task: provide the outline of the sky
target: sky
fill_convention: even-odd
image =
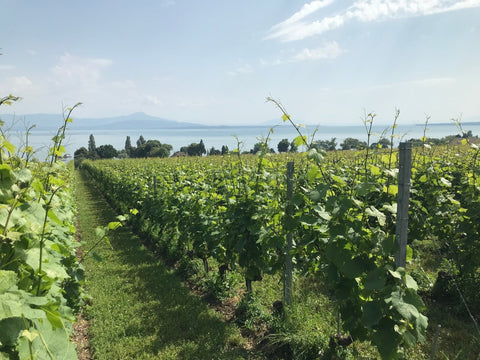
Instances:
[[[10,107],[0,108],[0,113],[32,114],[39,113],[61,113],[63,108],[82,102],[72,117],[102,118],[141,112],[171,120],[217,125],[256,125],[280,119],[281,113],[273,103],[266,102],[267,96],[279,100],[295,122],[316,125],[361,124],[367,113],[375,113],[375,123],[392,124],[396,109],[400,110],[399,123],[423,123],[428,115],[430,122],[450,122],[452,118],[480,122],[480,0],[320,0],[316,1],[280,0],[142,0],[134,1],[114,0],[54,1],[0,0],[0,97],[11,93],[23,99]]]

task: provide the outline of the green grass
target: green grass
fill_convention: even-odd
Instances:
[[[103,244],[96,251],[102,257],[102,263],[88,257],[85,261],[87,290],[92,298],[90,304],[86,308],[86,314],[90,321],[90,344],[95,359],[252,359],[257,358],[245,350],[245,342],[236,326],[232,323],[225,323],[220,316],[186,288],[175,274],[141,244],[141,240],[126,227],[118,230],[108,236],[113,248]],[[115,214],[97,191],[89,187],[80,173],[77,173],[77,188],[78,224],[86,248],[95,241],[94,230],[96,226],[104,226],[109,222],[115,220]]]

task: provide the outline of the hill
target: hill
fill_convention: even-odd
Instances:
[[[198,128],[203,128],[206,126],[193,123],[175,121],[149,115],[141,112],[137,112],[129,115],[123,116],[100,118],[80,118],[74,117],[74,121],[71,125],[70,130],[97,130],[116,129],[121,130],[140,129],[153,130],[151,129]],[[15,130],[23,130],[29,125],[35,124],[37,130],[45,130],[49,131],[57,129],[62,124],[62,115],[58,114],[36,114],[22,115],[2,114],[0,118],[6,123],[7,127],[11,127]]]

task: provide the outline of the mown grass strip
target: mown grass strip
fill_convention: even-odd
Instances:
[[[240,359],[255,358],[244,349],[244,341],[235,325],[223,322],[220,316],[194,295],[182,284],[179,278],[148,250],[142,245],[140,239],[125,227],[109,235],[113,249],[104,244],[96,250],[103,262],[95,261],[92,256],[85,260],[87,289],[92,299],[86,310],[90,323],[90,345],[95,359]],[[115,221],[116,215],[99,193],[91,187],[81,173],[77,173],[77,186],[76,193],[78,209],[79,229],[86,248],[95,241],[94,231],[96,226],[104,226],[111,221]]]

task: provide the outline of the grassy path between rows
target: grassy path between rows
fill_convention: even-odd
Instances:
[[[141,240],[125,227],[110,234],[109,238],[113,249],[102,243],[96,252],[103,258],[101,263],[89,256],[84,263],[86,271],[87,291],[92,298],[85,311],[90,323],[89,333],[91,351],[95,359],[244,359],[255,358],[244,349],[244,341],[236,325],[223,322],[221,316],[211,309],[200,299],[189,291],[175,274],[141,244]],[[76,172],[77,186],[76,191],[79,231],[86,248],[95,241],[94,230],[96,226],[104,226],[115,219],[115,213],[97,190],[91,187],[81,173]]]

